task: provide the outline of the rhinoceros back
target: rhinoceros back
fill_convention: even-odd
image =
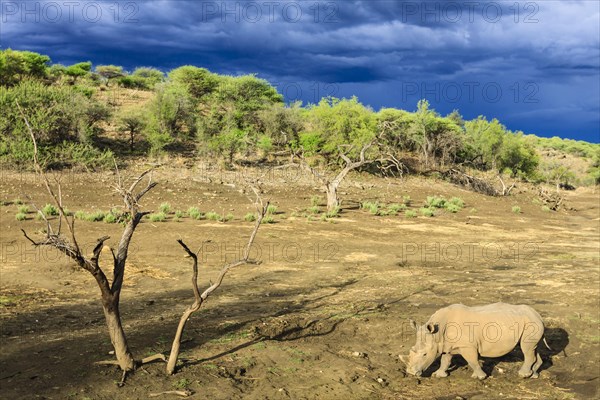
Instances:
[[[450,352],[459,348],[472,347],[476,348],[481,356],[488,357],[498,357],[507,354],[521,341],[527,340],[535,345],[541,338],[543,334],[543,323],[538,313],[530,307],[525,305],[513,305],[502,303],[495,303],[490,305],[470,307],[459,304],[455,304],[439,310],[430,318],[429,322],[439,324],[439,340],[443,341],[442,348],[444,352]]]

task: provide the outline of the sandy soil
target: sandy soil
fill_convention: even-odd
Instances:
[[[51,249],[35,249],[21,236],[21,227],[32,234],[44,226],[30,214],[28,221],[15,221],[16,205],[1,206],[0,397],[4,399],[148,399],[152,393],[189,388],[196,399],[584,399],[597,397],[600,383],[599,283],[599,193],[587,188],[565,193],[567,210],[544,212],[533,190],[522,186],[511,198],[488,198],[440,181],[422,179],[386,180],[354,174],[341,190],[347,209],[331,222],[311,221],[301,215],[319,189],[308,177],[277,172],[265,178],[265,195],[279,208],[275,223],[262,225],[253,253],[263,264],[234,269],[223,285],[188,322],[178,374],[165,376],[165,363],[150,364],[135,372],[120,389],[116,384],[122,376],[116,367],[97,366],[93,362],[110,359],[111,347],[100,306],[98,290],[88,272],[77,270],[72,262]],[[167,200],[174,210],[197,206],[204,212],[234,213],[236,219],[227,223],[185,218],[161,223],[143,222],[134,236],[121,303],[123,321],[131,347],[137,357],[168,351],[181,313],[192,300],[190,281],[191,263],[175,241],[181,237],[193,249],[201,249],[200,285],[205,288],[223,264],[239,255],[253,226],[242,217],[253,209],[236,174],[219,174],[202,169],[162,168],[154,174],[159,184],[142,205],[151,210]],[[416,338],[408,323],[409,317],[423,322],[438,308],[454,303],[474,305],[499,302],[531,304],[543,317],[551,350],[540,348],[544,361],[539,380],[522,380],[517,374],[523,356],[518,349],[503,358],[481,360],[490,377],[482,382],[470,378],[471,372],[460,357],[455,357],[448,379],[429,378],[436,364],[421,378],[406,375],[398,355],[407,353]],[[109,209],[120,204],[120,199],[106,188],[114,179],[114,174],[72,174],[63,175],[63,189],[69,210]],[[374,216],[353,206],[361,201],[400,202],[405,194],[412,197],[411,209],[419,209],[427,195],[461,196],[466,207],[456,214],[441,212],[436,217]],[[10,201],[30,194],[36,205],[48,202],[41,185],[32,175],[1,174],[0,200]],[[107,244],[114,247],[120,234],[120,225],[77,221],[79,240],[90,248],[101,235],[112,235]],[[520,215],[510,211],[515,204],[521,207]],[[177,398],[170,393],[157,398]]]

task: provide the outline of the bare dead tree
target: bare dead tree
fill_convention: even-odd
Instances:
[[[260,191],[252,186],[257,198],[256,204],[257,206],[257,217],[255,225],[241,259],[225,265],[221,270],[215,282],[210,285],[204,292],[200,293],[197,280],[198,274],[198,263],[197,254],[192,252],[184,242],[180,239],[177,241],[193,261],[192,285],[195,301],[184,312],[179,322],[172,346],[167,365],[166,370],[169,375],[175,372],[177,362],[180,350],[181,338],[187,321],[193,313],[199,310],[204,302],[209,296],[213,292],[220,287],[226,274],[233,268],[246,264],[258,264],[259,261],[250,259],[250,251],[256,237],[258,230],[267,211],[269,204],[268,200],[265,205],[260,196]]]
[[[501,196],[509,196],[511,191],[516,187],[516,181],[512,183],[509,187],[507,187],[501,175],[500,174],[497,176],[502,186]]]
[[[333,177],[322,173],[308,164],[302,155],[300,155],[301,165],[312,173],[314,177],[320,181],[326,194],[327,202],[327,208],[328,212],[335,212],[339,210],[340,204],[338,193],[339,186],[348,173],[353,170],[372,162],[372,160],[366,158],[366,151],[373,145],[373,141],[363,146],[359,154],[359,159],[354,161],[347,155],[348,151],[344,152],[340,146],[339,151],[339,156],[345,163],[342,169]]]
[[[45,238],[38,241],[34,240],[22,229],[24,236],[35,246],[48,246],[53,247],[72,259],[79,267],[89,272],[94,278],[100,290],[103,309],[111,342],[115,350],[116,361],[102,362],[106,364],[117,364],[123,372],[123,381],[129,371],[133,371],[139,363],[145,363],[165,356],[159,355],[150,357],[137,362],[130,351],[121,321],[119,306],[120,298],[129,246],[136,228],[141,220],[148,212],[141,212],[139,202],[144,195],[157,185],[152,179],[151,173],[152,169],[146,171],[136,178],[130,186],[125,186],[117,169],[118,181],[114,188],[123,198],[129,219],[121,236],[116,253],[111,249],[113,260],[113,270],[112,283],[99,264],[99,258],[105,242],[110,236],[104,236],[98,239],[90,257],[83,254],[75,233],[75,220],[73,216],[69,217],[64,210],[61,185],[57,178],[53,185],[40,165],[38,157],[38,147],[34,132],[18,103],[17,104],[34,145],[34,155],[33,160],[36,173],[42,178],[48,193],[58,209],[59,213],[56,230],[42,212],[36,208],[46,223]],[[61,230],[63,222],[69,228],[69,238],[62,234]],[[145,177],[149,177],[146,186],[139,190],[138,185],[143,181]]]

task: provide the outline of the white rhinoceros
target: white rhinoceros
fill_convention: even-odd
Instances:
[[[434,313],[425,325],[419,326],[411,320],[411,325],[417,332],[417,341],[410,351],[408,359],[401,357],[407,364],[407,373],[419,376],[441,355],[441,366],[432,375],[436,377],[446,377],[453,355],[460,354],[474,371],[472,377],[485,379],[486,375],[479,365],[478,356],[489,357],[499,357],[511,352],[519,342],[524,356],[524,362],[518,374],[524,378],[538,378],[538,368],[542,365],[542,360],[536,349],[539,341],[543,339],[544,327],[541,317],[534,309],[526,305],[513,305],[502,303],[495,303],[489,305],[473,307],[457,304],[443,308]],[[549,347],[544,338],[544,343]]]

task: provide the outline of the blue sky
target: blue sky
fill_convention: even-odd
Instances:
[[[436,110],[445,115],[456,108],[468,119],[481,115],[498,119],[511,129],[546,136],[557,136],[600,142],[600,1],[456,1],[318,0],[200,1],[168,0],[108,1],[12,1],[0,0],[0,47],[48,53],[53,62],[66,64],[88,60],[97,64],[118,64],[130,70],[137,66],[153,66],[165,70],[187,64],[202,66],[219,73],[234,74],[255,73],[275,84],[288,100],[316,101],[323,96],[348,97],[354,95],[373,108],[392,107],[414,110],[418,99],[427,98]]]

